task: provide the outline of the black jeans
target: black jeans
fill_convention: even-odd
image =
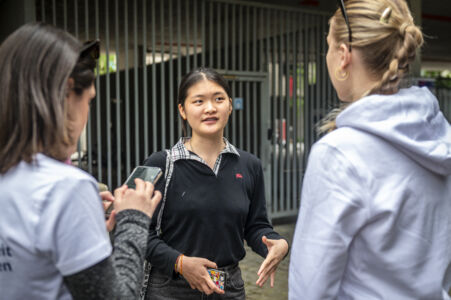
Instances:
[[[245,300],[245,295],[244,282],[241,276],[241,271],[237,263],[236,265],[219,269],[226,272],[225,294],[222,295],[214,293],[210,295],[207,295],[197,290],[191,288],[188,282],[181,276],[175,279],[171,278],[154,268],[151,269],[149,279],[146,296],[146,300],[217,300]]]

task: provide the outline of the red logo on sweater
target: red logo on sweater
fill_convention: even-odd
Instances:
[[[238,173],[236,173],[236,178],[238,179],[242,179],[243,178],[242,174]]]

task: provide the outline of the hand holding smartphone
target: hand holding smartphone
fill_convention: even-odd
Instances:
[[[145,181],[151,182],[154,186],[158,180],[161,176],[162,175],[162,171],[160,168],[156,167],[141,166],[137,166],[132,172],[125,182],[125,184],[129,187],[127,188],[136,189],[135,180],[137,178],[139,178]],[[111,212],[114,208],[114,203],[112,203],[105,212],[105,216],[107,220],[108,219],[111,213]]]
[[[211,279],[219,289],[224,290],[225,284],[225,279],[226,275],[224,271],[219,270],[210,268],[207,268],[207,270],[209,274]]]

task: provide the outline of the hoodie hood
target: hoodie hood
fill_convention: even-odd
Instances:
[[[401,90],[397,93],[392,95],[371,95],[363,98],[346,108],[336,119],[337,127],[351,127],[380,137],[388,141],[419,164],[433,172],[442,175],[451,175],[451,126],[440,110],[437,99],[427,88],[413,87]]]

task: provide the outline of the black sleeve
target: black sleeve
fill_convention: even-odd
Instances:
[[[160,209],[163,201],[161,201],[154,213],[150,227],[149,234],[146,258],[151,264],[154,267],[165,273],[168,277],[173,277],[176,275],[174,271],[174,265],[177,258],[181,253],[167,245],[158,235],[155,229]],[[166,167],[166,159],[167,153],[163,151],[154,153],[144,161],[144,166],[155,166],[161,168],[164,174]],[[156,185],[156,189],[160,191],[164,197],[165,179],[163,175]]]
[[[269,239],[285,239],[288,244],[288,240],[274,231],[272,226],[269,221],[267,214],[265,194],[263,170],[260,161],[256,160],[254,168],[252,168],[255,179],[253,183],[253,190],[250,207],[245,226],[245,238],[248,244],[252,249],[255,252],[264,257],[266,257],[268,250],[266,245],[262,241],[262,237],[265,236]]]
[[[148,216],[141,212],[136,210],[129,209],[119,212],[116,217],[115,243],[113,253],[111,256],[91,267],[75,274],[64,277],[64,282],[74,299],[138,299],[143,279],[143,267],[147,242],[148,230],[151,220]]]

